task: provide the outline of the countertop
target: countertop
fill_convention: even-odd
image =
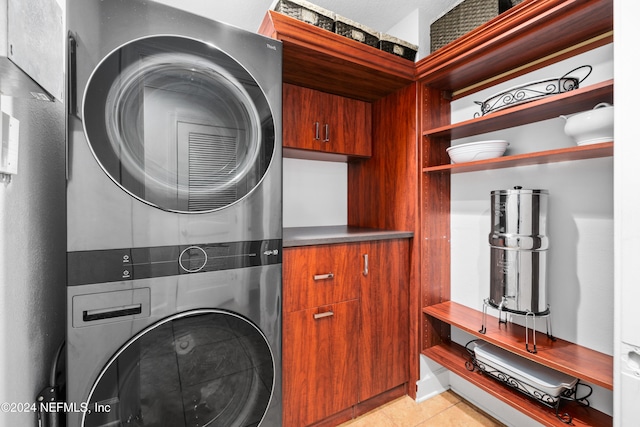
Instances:
[[[413,238],[413,232],[408,231],[386,230],[369,228],[353,227],[345,225],[337,226],[290,227],[283,228],[283,247],[289,247],[344,243],[365,241],[382,240],[404,238]]]

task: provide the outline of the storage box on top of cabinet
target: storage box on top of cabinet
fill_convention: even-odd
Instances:
[[[301,21],[324,29],[333,32],[335,20],[335,13],[309,2],[302,0],[279,0],[276,4],[273,10]]]
[[[415,61],[415,57],[419,47],[403,40],[397,38],[390,35],[381,33],[380,36],[380,45],[379,43],[380,50],[387,52],[411,61]]]
[[[344,17],[336,14],[335,29],[335,33],[348,38],[365,44],[377,48],[380,40],[379,33],[373,29]]]
[[[455,40],[514,6],[522,2],[524,0],[464,0],[441,17],[432,23],[430,29],[430,41],[431,53]]]

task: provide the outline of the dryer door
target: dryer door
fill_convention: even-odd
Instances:
[[[267,340],[256,326],[242,317],[221,310],[198,310],[175,315],[144,330],[121,348],[103,368],[91,390],[81,426],[90,427],[113,425],[151,426],[198,426],[241,427],[259,425],[268,407],[274,387],[274,358]]]
[[[229,55],[214,46],[188,38],[173,36],[154,36],[133,41],[117,49],[101,61],[90,77],[83,98],[83,119],[85,134],[95,158],[111,179],[124,190],[141,201],[168,211],[188,213],[209,212],[223,208],[244,198],[260,183],[273,157],[275,145],[274,124],[270,108],[262,90],[246,69]]]

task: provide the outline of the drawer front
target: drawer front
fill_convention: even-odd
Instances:
[[[362,271],[362,256],[359,244],[329,245],[285,248],[283,254],[283,310],[290,312],[358,298]]]

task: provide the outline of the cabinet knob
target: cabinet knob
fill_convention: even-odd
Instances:
[[[313,277],[315,281],[323,280],[327,280],[335,278],[333,273],[328,273],[326,274],[322,274],[314,275]]]
[[[323,142],[329,142],[330,139],[329,134],[329,125],[327,124],[324,125],[325,131],[325,136],[323,140]]]
[[[314,123],[315,127],[315,135],[314,140],[320,140],[320,123],[318,122],[316,122]]]

